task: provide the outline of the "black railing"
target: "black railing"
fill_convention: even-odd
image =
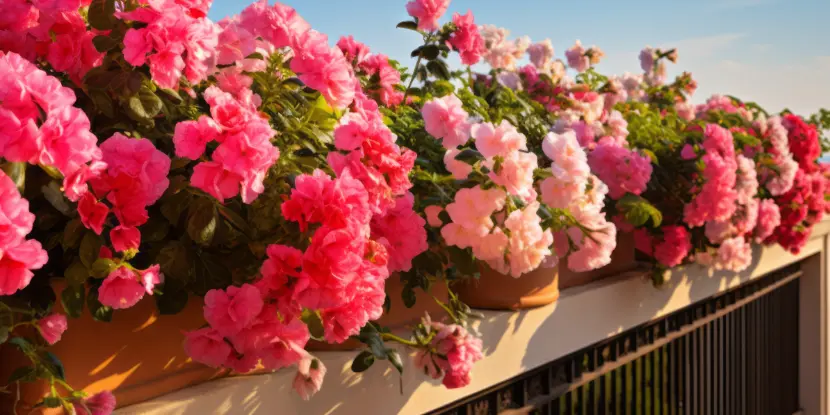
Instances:
[[[795,264],[718,296],[710,298],[559,359],[480,393],[436,410],[432,414],[463,415],[578,414],[694,415],[705,414],[792,415],[798,412],[799,288],[800,265]]]

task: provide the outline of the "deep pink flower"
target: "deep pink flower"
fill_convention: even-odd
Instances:
[[[117,226],[110,231],[110,239],[115,250],[119,252],[123,252],[131,249],[135,250],[139,247],[141,239],[141,234],[138,228],[132,227]]]
[[[337,45],[349,61],[357,65],[359,65],[368,55],[370,51],[366,45],[354,39],[350,34],[349,36],[343,36],[338,40]]]
[[[48,260],[47,252],[43,249],[38,241],[34,240],[27,240],[17,245],[6,248],[0,261],[0,295],[11,295],[27,286],[30,282],[33,276],[32,269],[40,269]]]
[[[428,249],[426,231],[424,227],[427,222],[413,211],[414,197],[412,193],[408,193],[404,196],[398,198],[395,206],[387,211],[384,216],[373,216],[371,225],[373,239],[378,240],[385,244],[389,255],[388,267],[390,272],[411,270],[411,260]]]
[[[443,385],[449,389],[460,388],[468,385],[471,381],[470,374],[474,364],[483,357],[481,340],[468,333],[463,327],[454,324],[448,325],[438,322],[430,322],[427,317],[424,322],[436,333],[429,347],[435,351],[420,351],[416,357],[415,363],[418,369],[433,374],[443,373]]]
[[[201,162],[194,167],[191,179],[191,185],[206,192],[222,203],[226,199],[231,198],[239,194],[239,188],[241,181],[241,177],[231,172],[225,170],[219,163],[213,162]]]
[[[100,145],[103,156],[103,160],[108,166],[107,171],[110,176],[114,177],[122,174],[132,178],[141,191],[145,198],[144,205],[150,205],[156,202],[163,194],[169,185],[168,175],[170,168],[171,160],[167,155],[156,149],[150,140],[142,138],[138,139],[129,138],[117,133]]]
[[[219,367],[223,365],[231,354],[232,350],[230,346],[224,339],[222,335],[214,328],[208,327],[185,333],[184,350],[193,360],[202,363],[211,367]]]
[[[67,328],[67,320],[65,315],[56,313],[53,313],[37,321],[37,326],[39,331],[48,344],[52,345],[60,341],[62,335]]]
[[[588,159],[591,170],[609,187],[609,196],[613,199],[619,199],[628,193],[639,195],[646,190],[652,171],[651,158],[613,143],[601,141],[589,155]]]
[[[474,65],[480,61],[482,55],[486,50],[484,40],[481,35],[478,27],[475,23],[473,13],[469,10],[464,16],[454,12],[453,19],[456,29],[450,36],[448,43],[459,53],[462,63],[466,65]]]
[[[206,144],[216,139],[221,132],[220,128],[212,118],[203,115],[196,121],[184,121],[176,124],[173,140],[175,147],[176,156],[197,160],[204,154],[205,150]]]
[[[657,243],[654,249],[654,257],[662,264],[668,267],[673,267],[681,264],[688,254],[692,247],[688,231],[683,226],[666,226],[662,227],[663,237],[661,241]]]
[[[205,295],[204,315],[207,322],[220,333],[225,336],[231,336],[239,332],[254,320],[264,306],[260,291],[254,285],[246,284],[240,287],[230,286],[225,291],[213,289]]]
[[[160,265],[156,264],[146,269],[138,271],[140,281],[143,286],[146,293],[152,296],[155,285],[159,284],[163,282],[163,276],[160,271]]]
[[[427,32],[436,30],[440,27],[438,21],[446,11],[451,0],[411,0],[406,5],[406,9],[409,15],[417,19],[418,29]]]
[[[29,204],[27,200],[22,198],[17,188],[14,183],[4,172],[0,171],[0,249],[4,249],[22,242],[27,234],[31,231],[35,220],[35,215],[29,212]]]
[[[83,400],[84,405],[81,405],[73,401],[73,406],[77,415],[111,415],[116,406],[116,397],[109,391],[103,391]],[[83,408],[85,404],[87,409]]]
[[[122,266],[112,271],[99,288],[99,301],[104,305],[117,309],[124,309],[132,307],[142,299],[146,291],[143,285],[139,281],[134,271],[124,266]]]
[[[88,192],[82,196],[78,204],[78,212],[82,223],[86,228],[94,231],[95,233],[100,235],[103,229],[103,226],[109,212],[109,208],[105,204],[98,201],[92,193]]]

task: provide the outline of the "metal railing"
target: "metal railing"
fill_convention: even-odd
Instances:
[[[799,290],[800,264],[795,264],[725,293],[694,304],[674,313],[583,349],[482,392],[437,410],[432,414],[463,415],[576,414],[682,414],[686,415],[711,414],[791,415],[799,412]]]

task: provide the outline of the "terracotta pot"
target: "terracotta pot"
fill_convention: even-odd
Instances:
[[[477,280],[470,278],[461,281],[452,287],[463,302],[474,308],[501,310],[512,310],[539,307],[555,302],[559,296],[559,283],[558,266],[553,268],[539,268],[518,278],[501,274],[491,269],[483,262],[480,266],[481,277]]]
[[[401,297],[404,285],[398,274],[392,274],[386,281],[385,291],[389,295],[391,304],[389,312],[382,315],[378,322],[381,326],[388,327],[394,331],[411,327],[417,325],[426,312],[434,319],[439,321],[448,314],[433,298],[433,295],[445,304],[449,302],[449,291],[446,284],[442,281],[432,283],[430,293],[425,292],[419,288],[415,288],[416,302],[412,308],[407,308],[403,303]],[[311,340],[305,348],[310,351],[341,351],[356,350],[362,348],[363,344],[358,341],[350,339],[341,344],[330,344]]]
[[[64,363],[67,382],[75,389],[82,389],[91,394],[108,389],[114,393],[119,407],[139,402],[215,378],[227,375],[227,371],[214,369],[191,361],[182,349],[183,331],[199,328],[204,322],[202,315],[202,298],[193,296],[181,313],[174,315],[159,315],[153,297],[147,296],[132,308],[115,311],[111,323],[98,322],[93,320],[87,308],[79,319],[68,319],[68,328],[60,341],[48,349]],[[49,384],[43,383],[20,383],[21,398],[16,413],[28,414],[32,405],[49,393]],[[0,384],[5,381],[14,369],[30,362],[14,348],[6,344],[0,351]],[[1,401],[15,396],[16,390],[12,384],[12,394],[0,394],[0,408],[11,408],[11,402]],[[61,311],[61,304],[57,301],[56,311]],[[54,284],[59,295],[62,288]],[[34,413],[50,413],[43,411]]]
[[[630,271],[636,267],[634,240],[633,233],[618,232],[617,237],[617,245],[611,257],[611,262],[604,267],[598,269],[585,272],[574,272],[567,268],[567,258],[560,261],[560,289],[564,289],[588,284],[595,281],[621,274],[625,272]]]

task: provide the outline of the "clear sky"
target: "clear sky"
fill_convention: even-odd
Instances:
[[[551,38],[557,57],[564,58],[564,52],[578,38],[586,45],[598,45],[608,56],[596,69],[606,74],[639,71],[638,52],[646,44],[657,47],[678,47],[680,59],[670,70],[670,76],[686,70],[691,72],[700,85],[695,101],[699,102],[714,93],[731,94],[743,99],[756,101],[769,110],[776,112],[786,107],[804,116],[821,107],[830,108],[830,25],[826,22],[830,13],[830,0],[475,0],[453,0],[443,22],[451,18],[451,13],[472,10],[478,24],[492,24],[510,29],[512,36],[528,35],[535,41]],[[285,4],[292,6],[317,30],[329,35],[333,45],[341,35],[350,34],[376,52],[380,52],[411,66],[410,51],[419,45],[420,39],[416,33],[395,28],[397,22],[408,19],[405,9],[406,0],[283,0]],[[237,13],[252,1],[248,0],[214,0],[210,17],[215,20]]]

